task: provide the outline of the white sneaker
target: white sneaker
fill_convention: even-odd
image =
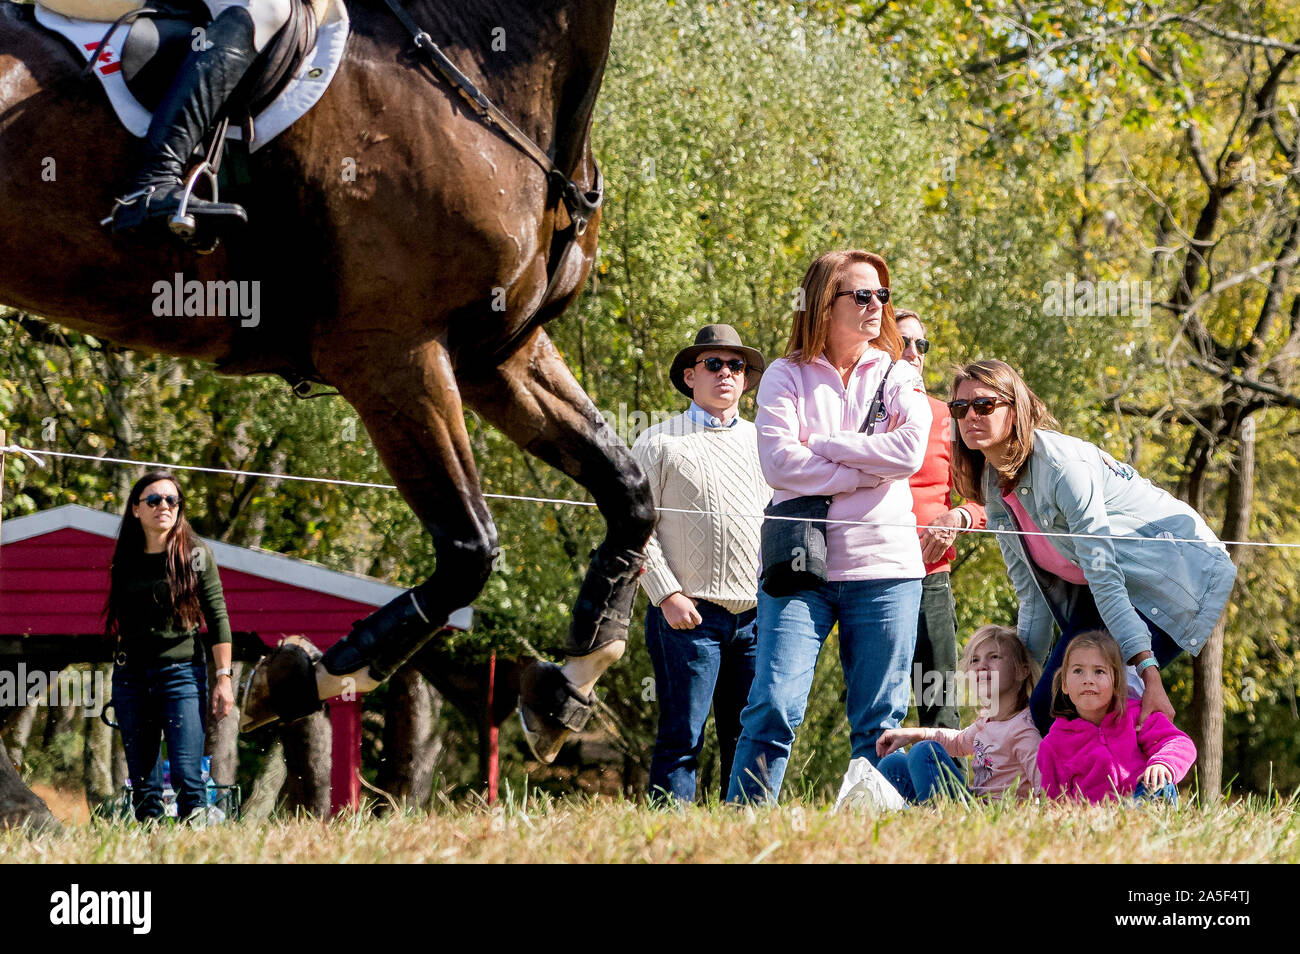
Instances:
[[[878,769],[864,756],[850,761],[833,811],[852,810],[874,813],[904,809],[907,805],[905,800]]]

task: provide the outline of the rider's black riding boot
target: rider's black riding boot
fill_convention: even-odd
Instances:
[[[204,49],[191,51],[153,117],[144,142],[145,161],[128,194],[116,202],[111,226],[115,233],[134,229],[150,221],[173,215],[179,207],[187,165],[255,58],[253,20],[245,8],[227,8],[206,27],[203,37],[208,45]],[[209,202],[192,196],[186,210],[197,217],[219,213],[246,221],[247,216],[239,205]]]

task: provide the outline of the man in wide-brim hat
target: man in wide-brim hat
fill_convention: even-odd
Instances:
[[[694,397],[693,390],[686,378],[686,372],[697,367],[707,360],[711,352],[717,352],[717,357],[722,357],[724,352],[735,352],[726,358],[739,358],[745,361],[743,392],[757,386],[766,363],[759,350],[742,345],[738,334],[732,326],[727,324],[711,324],[703,327],[696,335],[695,343],[678,352],[670,368],[670,379],[676,388],[688,397]]]
[[[741,727],[740,718],[753,678],[757,642],[756,617],[760,516],[771,495],[758,460],[756,428],[738,415],[742,393],[756,386],[766,363],[760,352],[744,345],[731,325],[713,324],[700,329],[693,344],[678,352],[669,371],[674,387],[693,400],[686,411],[644,431],[631,450],[649,477],[656,506],[663,508],[647,551],[646,571],[640,580],[650,602],[646,619],[646,643],[654,666],[660,722],[649,775],[651,796],[664,800],[693,801],[706,718],[713,708],[722,764],[721,778],[724,790]]]

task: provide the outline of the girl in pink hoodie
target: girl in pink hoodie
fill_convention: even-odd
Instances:
[[[1174,726],[1162,712],[1152,712],[1139,727],[1137,721],[1141,707],[1126,703],[1124,671],[1118,643],[1104,630],[1077,635],[1068,647],[1062,665],[1054,677],[1052,714],[1057,717],[1039,748],[1037,757],[1042,789],[1051,797],[1077,797],[1096,803],[1114,797],[1151,795],[1177,802],[1176,784],[1186,776],[1197,755],[1191,739]]]

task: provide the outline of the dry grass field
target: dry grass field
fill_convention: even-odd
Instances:
[[[877,817],[833,813],[826,807],[795,803],[764,809],[694,808],[681,812],[657,811],[640,804],[613,800],[552,800],[530,794],[491,809],[457,808],[430,815],[348,815],[329,821],[285,819],[207,829],[149,828],[99,821],[53,833],[0,832],[0,861],[15,863],[184,863],[643,862],[820,863],[824,862],[1017,863],[1296,863],[1300,862],[1300,799],[1241,800],[1213,807],[1107,806],[995,803],[969,808],[950,803]]]

